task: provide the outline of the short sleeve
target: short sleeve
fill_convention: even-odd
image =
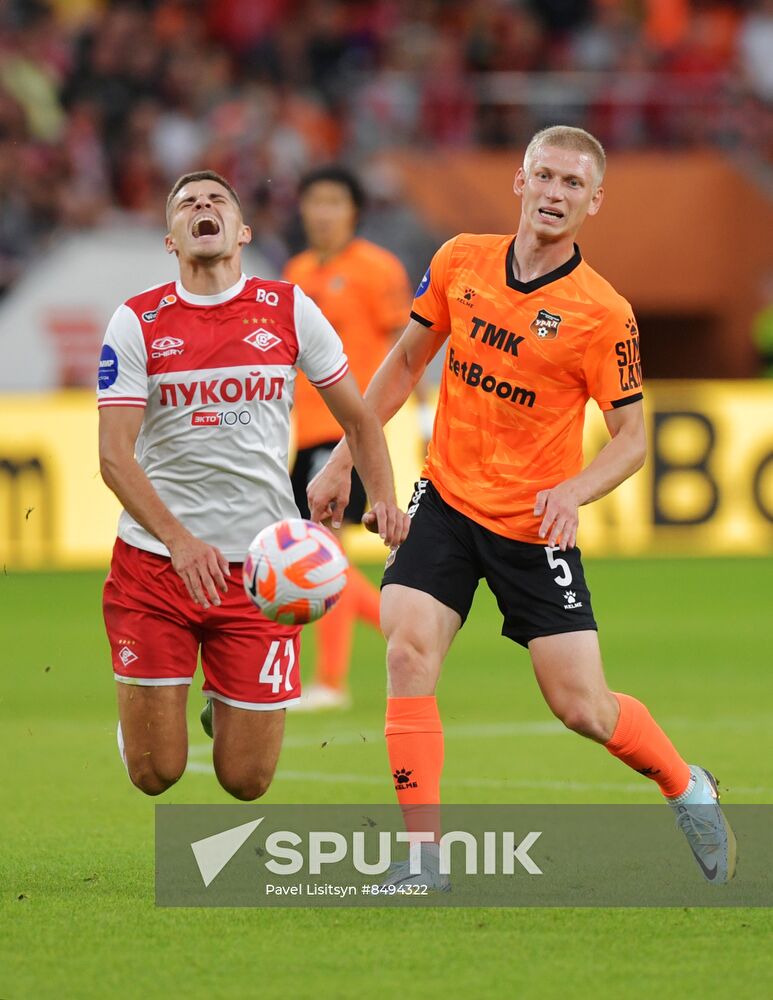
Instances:
[[[583,366],[588,392],[597,402],[602,412],[642,400],[642,374],[638,328],[630,306],[623,299],[621,307],[611,309],[594,334],[586,350]]]
[[[113,406],[145,407],[148,398],[147,353],[139,320],[129,307],[124,304],[118,308],[109,322],[104,339],[99,361],[97,392],[98,407]]]
[[[295,304],[295,326],[298,339],[299,349],[296,365],[316,388],[328,388],[344,377],[348,370],[348,360],[339,336],[316,304],[296,284],[294,288]]]
[[[399,259],[390,254],[385,257],[381,266],[373,277],[371,284],[372,292],[371,307],[379,329],[385,336],[403,328],[407,321],[411,307],[412,296],[408,277],[405,269]]]
[[[415,293],[410,315],[412,319],[439,332],[450,331],[451,323],[447,294],[449,264],[455,241],[455,237],[441,246],[435,254]]]

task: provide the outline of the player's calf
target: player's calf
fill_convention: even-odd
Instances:
[[[534,638],[528,645],[538,683],[551,711],[568,729],[605,745],[613,735],[620,711],[618,701],[607,685],[604,675],[597,634],[593,629]]]

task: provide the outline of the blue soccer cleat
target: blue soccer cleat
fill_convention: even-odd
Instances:
[[[438,848],[436,844],[423,844],[421,850],[421,871],[417,874],[412,874],[410,870],[410,861],[393,863],[388,870],[387,876],[381,884],[383,888],[395,886],[399,892],[400,887],[427,886],[428,892],[447,892],[451,890],[450,880],[448,874],[441,874],[439,870],[440,861]]]
[[[710,772],[696,765],[691,765],[692,785],[685,793],[669,803],[676,814],[677,825],[684,835],[705,879],[715,885],[727,883],[735,874],[737,853],[735,836],[719,805],[719,793],[716,779]]]

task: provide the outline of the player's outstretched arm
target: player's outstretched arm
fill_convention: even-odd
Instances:
[[[226,578],[230,565],[219,550],[195,537],[172,514],[160,498],[135,457],[135,445],[141,426],[144,412],[141,408],[116,406],[101,408],[99,422],[99,445],[100,469],[104,482],[115,494],[128,513],[149,532],[161,541],[169,550],[173,567],[185,584],[192,599],[205,608],[221,603],[218,591],[225,593],[227,589]]]
[[[365,399],[381,425],[386,424],[402,406],[414,390],[429,363],[443,344],[449,333],[436,333],[411,319],[399,339],[374,375],[365,393]],[[333,527],[340,527],[349,496],[350,475],[353,462],[347,436],[336,446],[326,466],[311,482],[308,489],[309,507],[316,519],[332,517]],[[332,501],[335,505],[331,512],[327,505]]]
[[[612,439],[582,472],[550,489],[538,492],[535,500],[534,515],[543,518],[540,528],[540,535],[550,546],[559,545],[562,551],[575,545],[579,518],[578,507],[594,501],[609,493],[643,466],[646,456],[647,445],[642,402],[638,401],[603,413]]]
[[[416,405],[418,429],[421,442],[421,455],[425,454],[433,432],[435,412],[435,408],[431,400],[431,391],[422,373],[414,385],[412,396]],[[398,342],[404,331],[400,329],[395,329],[388,340],[393,348]],[[425,369],[428,362],[424,362]]]
[[[377,531],[388,547],[396,547],[407,537],[410,522],[407,515],[396,506],[392,468],[382,427],[378,418],[362,398],[352,375],[348,374],[331,387],[318,390],[326,404],[343,429],[356,466],[373,505],[362,522],[371,530]],[[316,480],[309,486],[309,503],[312,520],[322,520],[332,516],[335,527],[339,525],[348,499],[348,484],[344,500],[339,487],[332,479],[327,487],[323,483],[312,490]]]
[[[384,425],[397,413],[417,386],[427,367],[447,339],[448,331],[439,333],[412,319],[408,323],[402,335],[377,370],[363,396]]]

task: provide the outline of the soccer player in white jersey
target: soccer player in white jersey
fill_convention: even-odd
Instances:
[[[259,530],[278,519],[297,516],[287,468],[290,411],[297,368],[305,373],[340,423],[373,504],[364,520],[391,548],[406,538],[409,520],[396,506],[390,461],[379,420],[363,402],[352,376],[339,338],[315,304],[294,284],[243,276],[240,249],[251,240],[236,192],[224,178],[209,170],[181,176],[168,197],[166,250],[179,258],[179,279],[143,292],[120,306],[108,325],[99,365],[99,446],[102,477],[123,505],[110,571],[104,588],[104,614],[117,684],[120,750],[133,784],[149,795],[161,794],[181,777],[187,762],[186,700],[200,649],[205,681],[204,693],[213,701],[214,767],[221,786],[238,799],[253,800],[264,793],[272,781],[283,737],[285,708],[299,700],[299,628],[268,621],[248,599],[241,584],[241,563],[250,541]]]

